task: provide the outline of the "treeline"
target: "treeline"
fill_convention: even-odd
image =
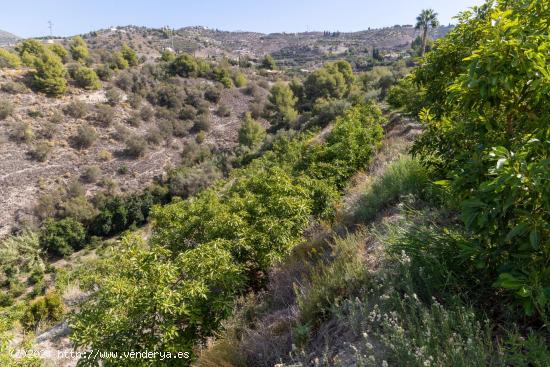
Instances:
[[[336,121],[333,130],[323,143],[312,143],[313,136],[306,133],[295,138],[280,137],[273,144],[273,148],[244,168],[233,171],[227,179],[191,198],[152,209],[153,236],[148,244],[135,235],[125,236],[115,258],[109,260],[108,272],[98,285],[98,290],[70,320],[77,346],[114,350],[174,350],[190,349],[215,331],[221,322],[231,311],[234,298],[249,289],[257,289],[265,283],[267,267],[283,257],[301,240],[302,233],[313,218],[330,219],[334,213],[334,205],[346,181],[359,169],[366,167],[382,136],[382,113],[373,105],[360,105],[350,109]],[[114,359],[105,362],[116,364]]]

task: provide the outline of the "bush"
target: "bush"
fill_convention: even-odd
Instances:
[[[220,88],[212,87],[208,87],[205,92],[204,95],[205,99],[213,103],[218,103],[221,97],[221,92]]]
[[[14,94],[21,94],[26,93],[28,92],[28,88],[23,84],[19,82],[9,81],[7,81],[1,85],[0,90],[1,90],[7,93]]]
[[[21,62],[19,58],[16,54],[12,53],[7,50],[3,48],[0,48],[0,69],[5,68],[16,68],[20,66]]]
[[[140,112],[140,116],[143,121],[149,121],[153,118],[154,114],[154,110],[150,107],[149,106],[145,106],[141,108]]]
[[[261,66],[263,68],[269,70],[275,70],[277,67],[276,63],[272,56],[271,55],[267,55],[262,59]]]
[[[80,149],[85,149],[90,147],[97,139],[97,134],[94,128],[86,125],[82,125],[78,127],[76,135],[72,136],[72,144],[75,148]]]
[[[197,112],[195,108],[193,106],[189,105],[184,105],[179,114],[179,118],[183,120],[191,120],[195,118],[197,114]]]
[[[37,327],[41,322],[56,322],[60,320],[64,312],[64,306],[61,298],[57,293],[50,292],[43,296],[39,297],[30,303],[21,320],[23,325],[27,330],[31,330]]]
[[[231,116],[231,110],[228,106],[224,104],[220,104],[216,112],[216,114],[220,117],[227,117]]]
[[[265,128],[260,124],[252,118],[251,114],[246,114],[244,119],[238,132],[238,140],[240,145],[245,146],[252,149],[258,146],[262,142],[266,135]]]
[[[63,110],[65,114],[66,114],[76,119],[77,118],[83,118],[88,114],[89,110],[88,104],[82,101],[78,100],[73,100],[73,101],[66,105]]]
[[[248,81],[246,77],[243,73],[239,72],[236,72],[233,78],[235,86],[239,88],[244,87],[246,87],[248,83]]]
[[[145,136],[147,143],[154,145],[158,145],[162,143],[164,139],[164,137],[162,133],[158,127],[152,127],[147,130],[146,138]]]
[[[201,114],[196,118],[194,123],[193,130],[198,132],[203,131],[209,131],[210,127],[210,119],[208,114]]]
[[[0,120],[4,120],[5,119],[13,114],[14,110],[13,104],[10,101],[6,100],[0,100]]]
[[[101,87],[101,83],[98,76],[93,69],[82,66],[80,66],[73,72],[73,77],[75,81],[78,86],[84,89],[91,90],[96,90]]]
[[[83,248],[86,238],[86,232],[81,223],[71,218],[67,218],[59,220],[47,219],[40,232],[39,239],[40,246],[47,252],[50,254],[63,257],[71,254],[76,250]]]
[[[41,142],[37,143],[34,147],[30,152],[30,156],[34,159],[40,162],[46,162],[52,150],[52,147],[50,143],[45,141]]]
[[[100,80],[104,81],[108,81],[112,78],[113,74],[113,72],[111,68],[106,64],[102,64],[95,69],[95,72],[100,79]]]
[[[34,134],[33,130],[31,126],[28,122],[15,122],[12,126],[10,133],[10,137],[14,140],[18,142],[23,142],[27,143],[31,142],[34,138]]]
[[[122,94],[115,88],[109,88],[105,93],[106,98],[109,105],[114,106],[115,106],[121,102],[122,98]]]
[[[124,44],[121,49],[121,53],[123,57],[128,63],[129,66],[137,66],[139,62],[138,57],[135,51],[128,46],[128,45]]]
[[[100,104],[95,106],[95,120],[100,123],[104,126],[109,126],[113,123],[115,116],[115,109],[109,105],[105,104]]]
[[[147,147],[147,142],[144,138],[140,136],[135,135],[130,137],[126,140],[126,145],[125,154],[133,158],[138,158],[142,156],[146,153]]]
[[[198,68],[197,60],[192,56],[188,54],[184,53],[185,54],[178,55],[174,60],[169,66],[169,71],[174,75],[178,75],[184,77],[197,76],[199,67]]]
[[[81,180],[84,182],[88,183],[92,183],[96,182],[99,178],[101,174],[101,170],[100,167],[96,166],[89,166],[87,167],[86,167],[81,175]]]

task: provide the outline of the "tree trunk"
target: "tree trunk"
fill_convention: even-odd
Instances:
[[[427,39],[427,34],[428,28],[426,25],[423,29],[422,45],[421,56],[423,56],[424,55],[426,51]]]

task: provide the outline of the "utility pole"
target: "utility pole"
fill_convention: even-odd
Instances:
[[[53,31],[52,33],[53,26],[53,22],[52,24],[51,20],[48,21],[48,25],[50,36],[51,39],[53,36]]]

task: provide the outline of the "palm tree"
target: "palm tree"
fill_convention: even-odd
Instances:
[[[416,29],[422,29],[423,33],[422,38],[422,43],[421,56],[425,55],[429,27],[434,28],[439,26],[439,22],[437,18],[437,13],[432,9],[423,9],[417,19]]]

